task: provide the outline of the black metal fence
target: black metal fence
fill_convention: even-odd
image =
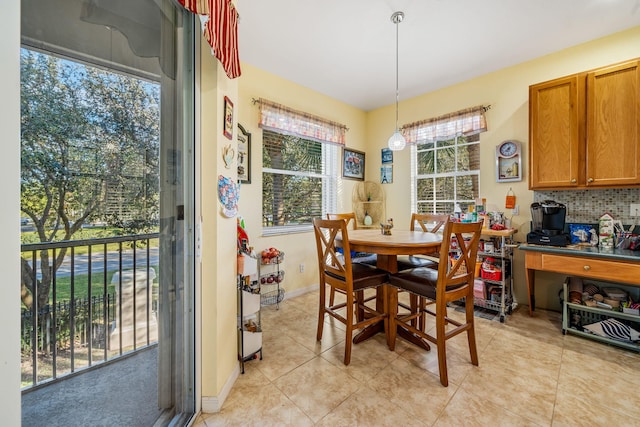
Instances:
[[[145,348],[157,342],[157,285],[155,281],[158,262],[158,233],[51,243],[26,244],[21,246],[23,294],[21,322],[22,386],[25,391],[96,364],[103,363]],[[55,268],[46,266],[55,265],[55,258],[64,252],[64,260]],[[25,299],[25,283],[31,285]]]

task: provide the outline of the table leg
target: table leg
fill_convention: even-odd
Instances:
[[[353,337],[353,343],[356,344],[364,341],[370,338],[380,332],[384,332],[384,322],[380,321],[365,328]],[[397,256],[393,255],[382,255],[378,254],[376,266],[391,273],[397,273]],[[430,350],[429,344],[422,338],[410,332],[398,325],[396,329],[398,335],[408,341],[428,351]],[[383,287],[379,286],[376,291],[376,311],[381,312],[384,310],[384,296]],[[389,295],[398,290],[394,289],[386,293]],[[391,338],[387,335],[387,344]],[[390,306],[388,312],[389,313],[393,312]],[[390,300],[393,298],[387,298]]]
[[[380,332],[384,332],[384,323],[385,322],[381,321],[364,328],[359,333],[355,335],[353,339],[353,343],[356,344],[364,341],[370,338],[376,334]],[[381,285],[376,290],[376,311],[381,312],[384,310],[384,297],[383,286],[389,286],[387,285]]]
[[[529,311],[530,316],[533,316],[533,312],[535,309],[535,269],[526,268],[526,280],[528,293]]]
[[[393,274],[398,272],[397,261],[397,255],[384,255],[378,254],[377,256],[376,267],[386,271]]]
[[[380,321],[365,328],[353,337],[353,343],[357,344],[370,338],[376,334],[384,331],[384,322]],[[410,342],[428,351],[430,350],[430,346],[427,341],[403,328],[399,323],[396,328],[397,335]],[[390,304],[395,304],[395,308],[397,311],[397,289],[389,285],[383,285],[389,287],[388,296],[389,305],[388,312],[389,315],[393,315],[394,311]],[[378,286],[376,293],[376,310],[381,311],[383,308],[383,286]],[[387,334],[387,344],[389,345],[391,339],[389,334]],[[395,292],[396,297],[392,298]]]
[[[353,337],[353,343],[356,344],[364,341],[370,338],[380,332],[384,332],[384,322],[381,321],[366,327]],[[397,256],[393,255],[383,255],[377,254],[376,267],[392,273],[397,272]],[[381,312],[384,310],[384,295],[382,286],[379,286],[376,291],[376,311]],[[387,336],[387,341],[390,339]]]
[[[398,325],[397,330],[397,334],[401,337],[410,342],[430,352],[430,345],[422,338],[412,333]]]

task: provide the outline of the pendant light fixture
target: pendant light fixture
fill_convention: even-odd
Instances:
[[[400,132],[398,125],[398,104],[399,100],[398,71],[398,65],[399,61],[398,56],[398,24],[404,20],[404,13],[401,11],[396,11],[391,16],[391,20],[396,26],[396,110],[395,125],[396,123],[395,131],[388,141],[388,147],[393,151],[399,151],[404,149],[406,145],[406,141],[404,137]]]

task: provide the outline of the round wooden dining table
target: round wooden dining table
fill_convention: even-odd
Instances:
[[[348,231],[348,237],[351,251],[377,253],[377,267],[385,270],[391,273],[397,273],[397,255],[428,255],[438,251],[442,241],[442,237],[440,234],[421,231],[397,230],[391,229],[392,235],[383,235],[379,229],[359,229]],[[337,235],[336,240],[338,245],[342,245],[342,237]]]
[[[378,229],[357,229],[348,231],[349,246],[351,251],[373,253],[377,254],[376,266],[390,273],[398,273],[397,255],[428,255],[438,252],[442,242],[442,235],[435,233],[420,231],[399,230],[391,229],[391,235],[385,235]],[[381,321],[365,328],[352,339],[355,344],[361,342],[380,332],[385,332]],[[409,341],[427,350],[431,349],[427,342],[411,334],[399,326],[397,333]],[[378,311],[382,311],[384,305],[382,299],[382,292],[377,291],[376,306]],[[336,246],[342,246],[342,236],[338,235],[336,239]],[[390,292],[398,292],[394,287]]]

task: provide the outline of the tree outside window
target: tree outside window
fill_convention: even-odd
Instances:
[[[479,134],[469,136],[460,136],[444,141],[418,143],[415,152],[416,173],[415,182],[415,188],[416,212],[425,213],[452,214],[457,206],[465,213],[469,205],[473,205],[479,196],[480,153]]]
[[[157,230],[159,214],[159,186],[158,169],[160,113],[160,87],[158,83],[23,48],[21,54],[21,214],[29,218],[35,231],[23,234],[23,243],[70,240],[89,222],[102,221],[129,234]],[[40,306],[47,304],[52,277],[66,255],[66,249],[60,249],[52,260],[48,251],[39,251],[38,297]],[[24,305],[30,307],[35,271],[30,260],[22,259],[22,295]]]
[[[262,204],[263,218],[262,223],[266,233],[284,232],[311,229],[313,217],[322,217],[335,206],[335,192],[337,176],[337,147],[332,145],[263,129],[263,197]]]

